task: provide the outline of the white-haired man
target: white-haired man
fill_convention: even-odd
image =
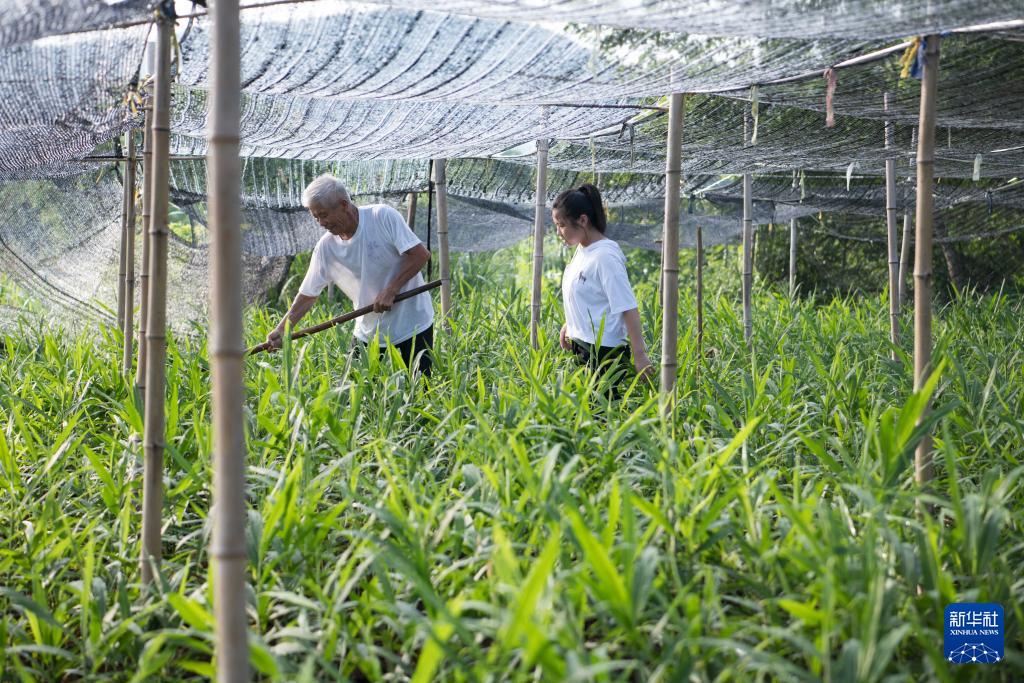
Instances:
[[[373,305],[375,313],[358,318],[354,334],[361,344],[377,343],[383,347],[390,343],[398,349],[409,366],[417,361],[420,372],[430,375],[433,334],[433,307],[429,294],[423,293],[395,304],[394,299],[397,294],[424,284],[421,270],[431,255],[395,208],[381,204],[355,207],[345,186],[334,176],[326,174],[314,179],[303,192],[302,203],[326,232],[315,245],[307,272],[294,301],[280,323],[267,337],[268,342],[278,346],[288,321],[294,326],[309,310],[328,283],[333,281],[352,301],[355,308]]]

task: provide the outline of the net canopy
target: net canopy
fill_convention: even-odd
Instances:
[[[0,6],[0,48],[5,48],[44,37],[100,29],[124,22],[144,20],[150,12],[151,0],[5,0]]]
[[[610,208],[609,235],[626,245],[660,250],[665,168],[666,92],[686,92],[681,193],[695,210],[680,217],[680,247],[692,248],[698,224],[708,246],[735,242],[741,230],[739,173],[753,173],[753,221],[760,226],[796,219],[808,230],[870,244],[885,237],[884,162],[896,159],[899,211],[913,213],[919,83],[902,75],[903,36],[998,21],[1002,25],[944,35],[937,102],[936,233],[939,244],[1001,239],[1024,226],[1024,189],[1018,179],[1024,166],[1024,81],[1017,76],[1024,57],[1019,0],[976,3],[931,0],[694,2],[561,0],[557,2],[452,0],[442,12],[413,0],[401,3],[317,2],[245,11],[242,26],[242,190],[247,298],[252,301],[280,282],[292,255],[310,249],[321,233],[301,205],[301,190],[320,172],[338,174],[361,203],[383,201],[404,209],[404,196],[430,190],[430,158],[447,158],[451,250],[465,252],[495,249],[519,242],[531,232],[536,178],[535,140],[550,140],[547,199],[582,182],[597,182]],[[119,153],[118,135],[141,126],[140,68],[150,26],[129,24],[151,18],[152,2],[119,2],[7,2],[0,11],[0,181],[0,266],[29,290],[75,317],[108,318],[115,302],[121,194],[120,169],[92,159]],[[207,257],[205,161],[181,160],[171,162],[172,227],[170,284],[191,298],[172,297],[169,318],[177,324],[205,317]],[[182,157],[205,154],[209,103],[209,20],[180,23],[171,118],[171,152]],[[414,227],[427,240],[427,202],[421,196]],[[892,145],[885,144],[886,120],[892,121]]]
[[[880,136],[867,119],[888,117],[898,121],[897,149],[912,147],[918,88],[898,77],[897,55],[843,69],[832,105],[842,115],[838,128],[798,146],[792,143],[808,129],[821,129],[813,113],[825,108],[825,82],[818,77],[773,84],[776,79],[815,72],[863,52],[875,43],[845,40],[817,40],[685,35],[674,36],[657,60],[631,63],[610,59],[564,33],[529,24],[339,2],[324,2],[246,11],[243,27],[243,156],[338,160],[487,156],[540,137],[571,141],[626,124],[631,132],[630,163],[636,162],[635,130],[646,128],[654,156],[640,154],[641,170],[655,173],[661,165],[664,126],[633,127],[636,110],[668,91],[721,92],[731,98],[752,98],[749,86],[757,83],[763,118],[763,144],[778,143],[753,153],[780,168],[818,168],[818,163],[865,163],[879,159]],[[59,167],[140,120],[119,103],[134,87],[147,26],[44,40],[0,51],[9,72],[23,75],[3,81],[13,102],[43,102],[0,114],[0,134],[12,142],[0,156],[0,177],[24,177],[30,168],[43,178],[72,171]],[[993,36],[960,35],[946,39],[938,115],[956,152],[947,173],[973,174],[974,155],[987,155],[984,173],[1006,174],[1017,161],[1009,151],[1018,148],[1024,91],[1012,71],[1024,47],[1012,30]],[[182,154],[205,153],[209,45],[207,20],[200,19],[183,34],[175,85],[173,151]],[[691,110],[686,130],[697,139],[687,158],[730,159],[712,172],[731,172],[752,167],[742,152],[745,106],[707,95]],[[606,170],[636,170],[623,164],[623,145],[605,144]],[[587,155],[569,147],[553,160],[579,171]],[[965,104],[964,90],[987,94]],[[889,112],[882,111],[882,93],[890,94]]]
[[[597,52],[573,35],[508,16],[511,21],[460,16],[433,6],[415,12],[406,6],[383,8],[347,2],[328,1],[246,11],[242,27],[242,85],[247,92],[336,99],[393,99],[501,104],[606,103],[624,98],[659,97],[671,91],[704,92],[747,86],[830,66],[888,43],[875,41],[807,38],[787,40],[687,33],[677,37],[658,59],[635,63]],[[183,44],[181,84],[188,88],[208,85],[209,23],[200,19]]]
[[[133,122],[129,107],[124,102],[124,97],[137,73],[142,58],[146,28],[138,27],[124,30],[95,32],[59,38],[45,38],[0,50],[0,178],[45,177],[74,174],[81,170],[77,162],[100,145],[128,129]]]
[[[47,302],[65,320],[94,320],[110,322],[116,305],[122,184],[112,168],[104,163],[99,171],[66,178],[5,181],[0,186],[0,270],[14,278],[33,298]],[[247,164],[242,227],[246,301],[256,302],[281,283],[292,255],[310,250],[324,233],[300,203],[301,188],[318,172],[331,170],[350,184],[358,204],[385,202],[407,212],[407,192],[428,190],[428,164],[417,162],[357,162],[349,165],[250,159]],[[449,166],[449,243],[453,253],[489,251],[513,245],[533,234],[533,193],[511,183],[519,174],[502,174],[502,167],[521,173],[525,167],[488,160],[454,160]],[[209,247],[203,161],[172,162],[172,211],[170,215],[168,283],[168,320],[179,330],[206,318]],[[647,206],[632,193],[617,214],[613,208],[608,233],[626,245],[660,250],[661,230],[657,217],[659,201]],[[724,243],[739,234],[739,220],[733,217],[707,216],[707,244]],[[428,202],[421,196],[414,221],[415,233],[437,248],[437,217],[430,218],[432,236],[428,236]],[[689,216],[680,226],[681,244],[692,246],[693,226],[705,217]],[[564,172],[565,186],[552,186],[552,194],[580,182],[579,174]],[[654,220],[643,222],[632,220],[645,213]],[[141,238],[136,239],[137,263],[141,252]]]
[[[529,22],[570,22],[600,26],[715,35],[793,38],[826,36],[832,38],[879,38],[938,33],[966,26],[1021,19],[1021,5],[1015,0],[991,0],[981,3],[967,0],[754,0],[739,3],[728,0],[694,0],[686,2],[663,0],[615,0],[598,2],[586,0],[448,0],[444,10],[456,14]],[[435,4],[419,0],[377,0],[379,4],[403,8],[432,9]]]
[[[702,175],[798,170],[845,171],[852,167],[858,173],[884,174],[885,159],[897,158],[901,173],[906,174],[916,152],[916,133],[913,125],[893,124],[892,147],[885,147],[884,121],[837,115],[834,127],[826,127],[822,114],[798,108],[773,105],[758,106],[756,119],[749,104],[714,96],[692,96],[687,99],[682,135],[682,167],[685,174]],[[559,140],[549,151],[549,164],[556,168],[653,173],[664,172],[667,117],[657,112],[642,120],[578,140]],[[1024,135],[1020,131],[989,128],[943,128],[935,150],[937,176],[968,178],[975,176],[1009,178],[1019,175],[1024,162]]]
[[[754,176],[751,193],[755,201],[773,202],[774,204],[806,207],[809,213],[825,212],[858,213],[867,216],[885,216],[885,181],[877,176],[847,176],[836,174],[801,174]],[[1020,181],[988,181],[981,183],[959,180],[942,179],[933,186],[933,202],[936,210],[969,203],[984,205],[988,209],[1000,206],[1020,209]],[[742,179],[736,176],[721,178],[695,191],[694,195],[717,202],[739,201],[742,197]],[[914,212],[916,192],[912,184],[897,181],[896,206],[900,211]]]
[[[326,159],[459,157],[489,155],[538,137],[573,139],[625,122],[641,106],[671,90],[708,91],[733,88],[835,63],[866,50],[863,41],[777,41],[748,38],[683,36],[674,44],[670,56],[653,65],[628,64],[603,56],[565,34],[534,25],[331,2],[247,12],[242,36],[243,154],[249,156]],[[200,21],[183,42],[174,125],[174,151],[200,155],[205,149],[209,51],[208,24]]]
[[[1019,29],[995,34],[968,34],[943,37],[940,44],[940,61],[936,105],[936,122],[939,127],[992,128],[1017,131],[1024,129],[1024,83],[1019,77],[1019,67],[1024,59],[1024,31]],[[901,77],[903,67],[898,53],[887,58],[846,67],[835,71],[836,83],[831,105],[836,113],[879,120],[889,119],[913,125],[917,122],[920,109],[920,81]],[[823,112],[827,109],[826,79],[819,77],[792,79],[783,82],[758,84],[757,95],[760,102],[785,105]],[[727,91],[723,89],[722,94],[750,100],[750,89]],[[883,97],[887,93],[889,100],[889,110],[883,109]]]
[[[837,214],[843,216],[842,222],[854,227],[848,232],[832,227],[831,236],[863,241],[884,242],[886,238],[884,181],[872,176],[851,178],[849,188],[844,176],[819,175],[812,177],[780,178],[756,177],[752,185],[752,195],[760,210],[755,212],[755,223],[779,223],[808,216],[818,217],[822,214]],[[1020,182],[979,184],[969,182],[944,180],[934,185],[934,230],[937,242],[963,242],[990,239],[1024,230],[1024,207],[1021,203]],[[717,204],[738,206],[742,199],[742,180],[731,177],[694,193]],[[900,215],[914,215],[916,194],[904,185],[897,194],[897,208]]]
[[[119,179],[109,171],[98,177],[91,173],[63,179],[0,182],[0,210],[6,218],[0,222],[0,270],[13,277],[33,298],[46,302],[59,315],[68,320],[94,320],[112,323],[116,300],[121,225],[120,218],[123,188]],[[188,232],[181,223],[171,231],[168,249],[168,319],[180,327],[206,317],[209,246],[202,230]],[[244,295],[251,302],[263,295],[268,285],[280,278],[286,266],[286,260],[247,252],[244,256]],[[137,239],[136,262],[141,257],[141,239]]]
[[[330,173],[338,177],[357,198],[365,196],[400,196],[410,192],[426,192],[429,186],[430,164],[429,160],[393,160],[326,162],[260,158],[247,158],[243,164],[241,198],[244,206],[287,209],[301,208],[301,194],[306,185],[319,174]],[[535,169],[530,165],[507,160],[470,158],[448,160],[446,167],[448,193],[456,196],[510,205],[533,204],[536,192]],[[664,179],[658,174],[631,173],[606,175],[601,182],[604,199],[613,205],[664,197]],[[204,201],[206,196],[206,165],[204,160],[172,161],[170,177],[172,195],[176,200]],[[561,191],[595,179],[588,171],[555,170],[548,173],[548,202]],[[689,180],[687,187],[694,188],[710,179],[703,177]]]
[[[241,151],[244,156],[324,160],[341,160],[485,156],[498,153],[524,141],[551,134],[567,137],[582,135],[620,121],[623,114],[615,110],[593,109],[582,112],[567,108],[514,107],[423,102],[373,101],[338,101],[294,96],[248,95],[243,98]],[[206,154],[206,113],[205,92],[191,91],[181,97],[172,120],[173,135],[172,152],[178,154]]]

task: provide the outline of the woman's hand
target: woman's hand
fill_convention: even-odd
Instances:
[[[631,349],[634,360],[634,366],[638,376],[645,378],[650,384],[654,385],[655,370],[647,354],[643,340],[641,324],[639,316],[638,309],[632,309],[623,313],[623,317],[629,337]]]
[[[571,350],[571,343],[567,336],[567,324],[563,324],[560,331],[559,336],[559,343],[560,347],[564,350]]]

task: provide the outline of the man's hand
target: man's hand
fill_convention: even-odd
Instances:
[[[634,358],[634,364],[637,375],[643,378],[649,383],[653,385],[654,381],[655,370],[650,360],[645,353]]]
[[[396,294],[391,288],[386,287],[378,294],[373,304],[373,308],[374,312],[380,313],[391,310],[394,304],[394,301]]]
[[[269,333],[266,338],[266,342],[270,345],[270,350],[276,350],[282,347],[283,331],[283,327],[279,325]]]
[[[571,343],[567,337],[567,324],[563,324],[560,331],[559,336],[559,343],[560,347],[564,350],[571,350]]]

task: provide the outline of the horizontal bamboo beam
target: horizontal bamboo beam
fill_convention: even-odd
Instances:
[[[104,162],[120,162],[133,160],[126,156],[87,156],[80,159],[76,159],[68,160],[69,163]],[[205,155],[171,155],[167,158],[171,160],[203,160],[208,157]]]

